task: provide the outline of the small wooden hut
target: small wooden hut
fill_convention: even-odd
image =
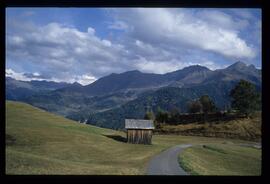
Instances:
[[[147,120],[129,119],[125,119],[125,127],[127,131],[127,141],[128,143],[141,144],[151,144],[152,135],[154,127],[153,121],[151,120]]]

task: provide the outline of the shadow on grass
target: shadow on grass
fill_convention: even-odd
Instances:
[[[8,134],[6,134],[6,145],[10,146],[15,144],[16,140],[15,137],[12,136]]]
[[[126,143],[127,141],[127,139],[126,138],[119,135],[104,135],[103,133],[103,136],[110,138],[117,141]]]

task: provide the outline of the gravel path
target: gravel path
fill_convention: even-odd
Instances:
[[[168,149],[164,151],[150,160],[147,170],[147,174],[150,175],[188,175],[179,165],[178,160],[178,156],[184,149],[185,148],[192,146],[191,144],[186,144],[182,145],[178,145]]]

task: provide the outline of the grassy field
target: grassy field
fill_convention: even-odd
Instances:
[[[188,148],[182,152],[179,156],[179,161],[182,167],[188,172],[193,175],[261,175],[261,150],[256,148],[250,147],[246,147],[229,144],[207,144],[205,145],[199,145],[192,147]]]
[[[252,118],[245,118],[233,120],[226,122],[218,123],[220,122],[213,122],[212,124],[208,123],[205,123],[201,124],[195,123],[180,125],[161,125],[161,127],[160,132],[163,133],[178,134],[182,135],[199,136],[215,137],[230,138],[235,138],[253,141],[260,141],[261,139],[261,115],[262,114],[258,113]]]
[[[81,124],[47,112],[29,105],[22,103],[6,101],[6,174],[92,174],[97,175],[101,174],[126,175],[140,175],[145,173],[148,162],[153,156],[170,147],[179,144],[193,143],[193,145],[200,144],[220,144],[225,142],[236,143],[247,143],[246,141],[217,138],[194,137],[188,136],[166,135],[153,135],[152,145],[140,145],[128,144],[122,141],[125,137],[125,133],[108,129],[100,128],[94,126]]]

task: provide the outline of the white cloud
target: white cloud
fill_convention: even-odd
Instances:
[[[6,55],[8,66],[17,66],[13,68],[26,69],[28,65],[32,71],[36,71],[40,76],[36,75],[36,79],[44,74],[48,74],[52,80],[61,81],[78,82],[82,84],[88,84],[100,77],[112,73],[118,73],[130,70],[138,69],[144,72],[163,73],[174,71],[193,64],[200,64],[211,69],[219,68],[224,65],[214,60],[217,56],[231,63],[237,59],[244,60],[251,60],[258,55],[258,49],[247,43],[252,43],[242,38],[240,32],[251,26],[247,20],[240,18],[246,15],[236,17],[218,10],[197,10],[153,8],[126,8],[122,9],[106,9],[111,12],[112,20],[105,20],[108,26],[110,32],[117,36],[112,40],[105,35],[102,39],[96,32],[95,28],[87,25],[87,29],[82,31],[72,26],[54,22],[41,26],[27,22],[19,22],[9,19],[7,23],[6,48]],[[255,35],[259,35],[261,28],[261,22],[257,22]],[[13,74],[20,78],[26,77],[22,74]],[[121,32],[114,30],[124,30]],[[36,74],[32,73],[32,77]],[[259,36],[254,36],[255,39]]]
[[[19,72],[15,72],[15,71],[11,69],[7,69],[5,70],[6,74],[5,75],[6,77],[10,77],[16,79],[16,80],[29,81],[32,79],[27,77],[23,74],[25,73]]]
[[[34,71],[33,76],[37,76],[37,77],[41,75],[37,72],[35,72]]]
[[[102,42],[105,46],[110,47],[112,45],[110,41],[108,40],[104,40],[106,39],[102,40]]]
[[[202,10],[197,13],[195,17],[200,19],[204,21],[210,26],[213,25],[216,27],[222,28],[224,29],[228,29],[231,31],[235,31],[246,28],[249,24],[249,22],[245,19],[233,18],[232,16],[225,13],[221,11],[215,10]]]
[[[51,78],[44,78],[41,74],[37,72],[31,73],[17,72],[9,68],[5,70],[5,75],[6,77],[10,77],[17,80],[24,81],[29,81],[33,80],[42,81],[42,80],[60,82],[65,82],[72,83],[77,82],[83,85],[87,85],[92,83],[98,79],[96,78],[90,74],[76,75],[71,78],[63,78],[61,79],[53,77]]]
[[[93,35],[95,34],[95,29],[91,27],[88,27],[87,32],[88,34]]]
[[[15,45],[18,45],[19,46],[23,44],[24,43],[24,39],[22,37],[18,36],[11,36],[7,37],[8,40],[6,41],[11,42]]]
[[[175,60],[167,62],[154,61],[150,61],[143,57],[142,57],[137,60],[135,65],[137,69],[141,70],[140,71],[152,73],[163,74],[181,69],[186,66],[188,66],[188,63],[185,63],[178,61]]]
[[[229,15],[217,11],[213,11],[212,14],[206,16],[206,13],[201,13],[205,16],[198,16],[201,14],[195,14],[191,12],[184,11],[180,9],[179,11],[168,9],[161,9],[157,8],[153,9],[145,8],[138,8],[134,9],[129,9],[114,11],[118,13],[117,18],[130,24],[133,29],[131,29],[129,34],[135,39],[154,45],[159,44],[164,44],[176,47],[182,45],[189,47],[193,47],[197,49],[202,49],[206,51],[212,51],[225,56],[235,58],[254,58],[256,54],[251,46],[247,45],[246,41],[239,37],[239,35],[236,26],[240,24],[236,21],[234,21]],[[220,26],[225,24],[227,26]],[[209,20],[211,16],[211,22]]]
[[[37,27],[31,32],[25,32],[22,30],[20,34],[12,35],[7,35],[7,55],[8,61],[13,62],[13,64],[20,64],[16,59],[24,60],[24,62],[36,65],[44,73],[48,72],[53,73],[58,78],[63,78],[74,74],[79,75],[88,71],[92,71],[95,76],[100,76],[104,75],[104,69],[99,70],[99,66],[104,64],[112,68],[117,64],[123,60],[121,56],[126,53],[122,45],[113,43],[109,40],[105,39],[101,39],[95,35],[95,30],[89,26],[86,32],[82,32],[72,27],[70,27],[56,23],[51,23],[42,27]]]
[[[233,9],[230,11],[234,12],[234,13],[242,18],[247,19],[252,19],[250,20],[254,19],[254,17],[251,12],[247,9]]]
[[[78,82],[83,85],[87,85],[92,83],[97,80],[95,77],[89,74],[85,74],[80,76],[75,76],[75,80],[72,82]]]
[[[49,79],[45,79],[38,77],[41,75],[37,72],[33,72],[35,73],[31,74],[32,77],[27,77],[30,75],[25,75],[25,73],[23,72],[17,72],[9,68],[5,70],[5,74],[6,72],[5,76],[8,77],[15,78],[13,79],[24,81],[39,80],[47,80]],[[53,81],[52,79],[51,81]]]

